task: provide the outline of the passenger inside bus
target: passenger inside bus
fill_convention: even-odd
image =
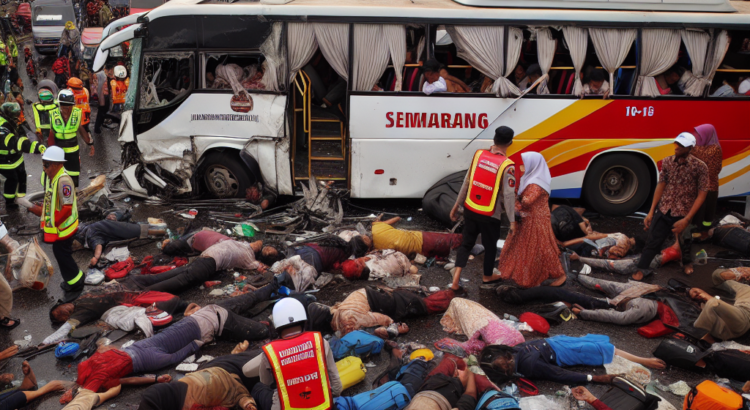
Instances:
[[[435,59],[428,59],[423,66],[423,71],[425,79],[422,90],[425,94],[429,95],[435,92],[443,92],[458,93],[471,92],[471,89],[461,80],[449,74],[445,66]]]
[[[519,62],[514,70],[514,73],[510,80],[521,90],[526,89],[531,82],[526,72],[526,64],[522,62]]]
[[[206,62],[206,88],[219,89],[233,89],[232,82],[236,80],[238,85],[247,90],[264,90],[265,86],[262,81],[266,66],[266,64],[262,55],[241,55],[237,56],[225,55],[209,55]]]
[[[609,96],[610,92],[610,87],[608,81],[606,81],[606,76],[603,70],[596,69],[592,71],[587,80],[583,86],[582,97],[585,95],[601,95],[605,98]]]
[[[735,97],[743,95],[739,90],[741,86],[746,91],[750,91],[750,79],[744,79],[735,73],[728,73],[720,84],[723,84],[710,95],[713,97]]]
[[[681,78],[686,70],[678,66],[674,66],[663,73],[658,75],[655,77],[657,86],[661,95],[683,95],[684,93],[679,85]]]
[[[527,76],[529,85],[530,86],[539,79],[542,75],[542,71],[539,64],[531,64],[526,71]],[[528,92],[530,94],[537,94],[538,87],[535,87]]]

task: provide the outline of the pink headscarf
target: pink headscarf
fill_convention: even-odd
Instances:
[[[696,135],[697,146],[702,146],[719,145],[718,137],[714,126],[710,124],[704,124],[695,127]]]

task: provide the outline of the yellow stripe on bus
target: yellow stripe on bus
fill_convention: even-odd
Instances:
[[[521,133],[514,138],[514,143],[511,147],[515,144],[515,140],[528,140],[537,141],[565,128],[613,102],[613,100],[600,100],[579,100],[574,102],[570,105],[537,125]]]
[[[744,176],[749,170],[750,172],[750,165],[747,165],[738,171],[725,177],[719,179],[719,184],[720,186],[730,182],[738,178]]]
[[[735,163],[740,161],[746,158],[750,155],[750,151],[747,150],[743,151],[736,155],[732,157],[726,159],[722,161],[722,167],[724,168]]]
[[[603,149],[620,147],[631,144],[643,142],[643,140],[627,139],[621,140],[569,140],[563,141],[542,151],[541,154],[545,157],[550,168],[591,152]]]

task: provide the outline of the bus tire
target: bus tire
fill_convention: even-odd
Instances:
[[[251,187],[256,181],[255,177],[246,167],[237,152],[233,150],[228,150],[224,151],[215,151],[207,154],[201,168],[203,173],[202,178],[205,187],[211,197],[222,198],[245,197],[247,188]]]
[[[647,163],[637,155],[624,153],[617,153],[604,156],[597,159],[587,171],[583,186],[583,196],[586,201],[595,211],[605,215],[618,216],[628,215],[640,209],[650,195],[653,184],[652,176]]]

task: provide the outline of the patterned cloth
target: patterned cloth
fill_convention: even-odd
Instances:
[[[719,175],[722,169],[722,161],[723,155],[720,145],[710,145],[708,146],[697,146],[692,149],[691,154],[705,163],[708,168],[709,173],[708,178],[708,184],[707,191],[718,191],[719,187]]]
[[[342,336],[352,331],[367,327],[384,326],[390,325],[393,321],[390,317],[379,313],[372,312],[367,297],[364,287],[352,293],[342,302],[336,304],[330,310],[333,317],[331,325],[333,331],[340,331]]]
[[[664,159],[662,163],[662,168],[659,179],[659,183],[666,183],[659,205],[659,210],[666,215],[671,211],[671,217],[685,216],[688,214],[700,191],[709,191],[709,170],[705,163],[692,155],[688,155],[685,159],[676,160],[674,156],[670,156]]]
[[[516,203],[516,209],[521,215],[517,230],[508,236],[500,256],[498,266],[502,279],[511,279],[524,288],[528,288],[538,286],[547,279],[556,279],[566,275],[559,260],[559,251],[551,225],[551,216],[548,204],[549,194],[540,186],[532,184],[525,190]]]
[[[470,339],[461,345],[467,353],[472,354],[478,353],[487,344],[499,344],[511,346],[524,342],[524,338],[519,331],[508,325],[492,312],[476,302],[461,298],[454,298],[440,322],[446,332],[466,335]]]

